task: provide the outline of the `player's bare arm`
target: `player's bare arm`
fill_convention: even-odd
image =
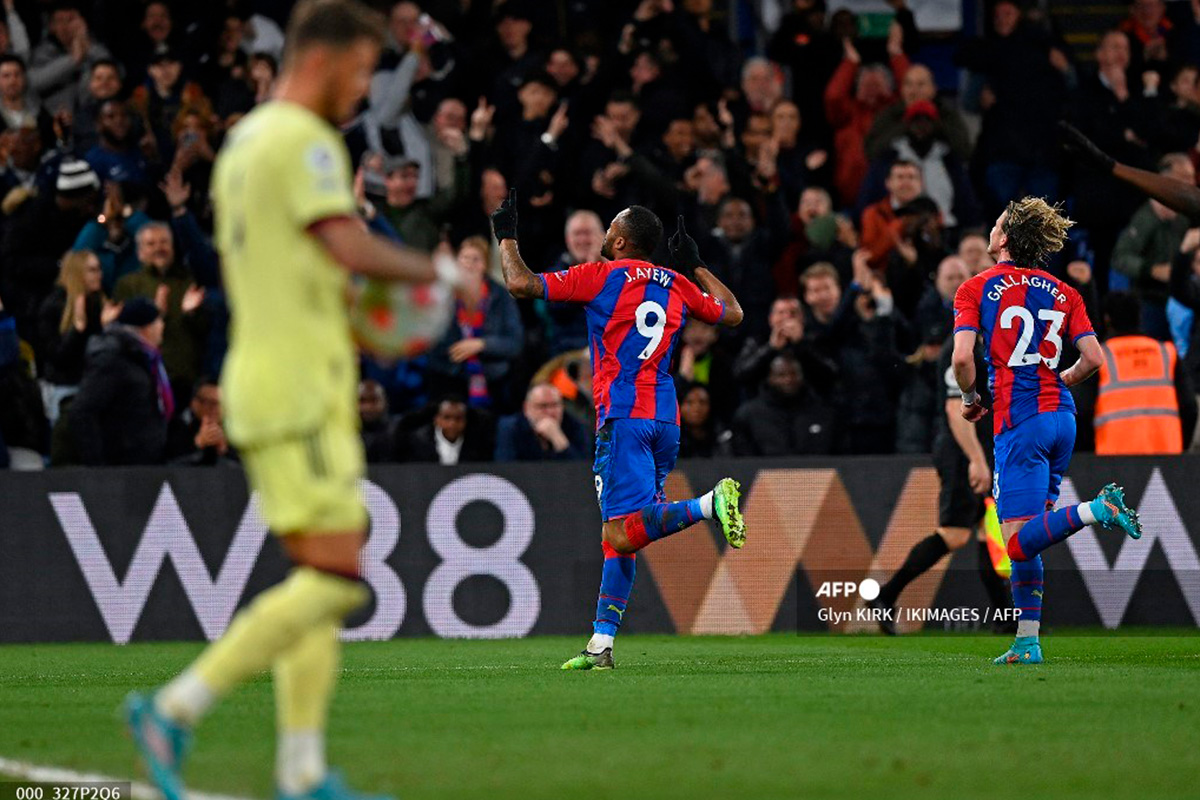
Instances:
[[[433,281],[439,277],[439,272],[430,256],[417,250],[394,244],[369,232],[360,220],[352,217],[339,217],[321,221],[310,229],[310,233],[318,239],[336,262],[352,273],[379,280],[424,283]]]
[[[510,293],[517,298],[543,298],[544,287],[540,278],[528,268],[520,254],[516,240],[507,238],[500,241],[501,263],[506,285]]]
[[[1098,171],[1112,176],[1137,188],[1152,198],[1195,222],[1200,220],[1200,191],[1197,187],[1164,175],[1136,168],[1117,162],[1077,129],[1068,123],[1059,122],[1066,148],[1078,161]]]
[[[721,326],[735,327],[743,321],[744,313],[734,294],[705,267],[696,267],[694,274],[695,280],[702,290],[721,301],[725,307],[725,312],[720,321]]]
[[[956,381],[963,394],[961,412],[962,418],[972,423],[982,419],[987,411],[976,389],[977,374],[975,367],[974,351],[977,334],[972,330],[960,330],[954,334],[954,349],[952,357],[952,366]]]
[[[1085,336],[1078,341],[1077,346],[1080,352],[1080,356],[1076,363],[1059,375],[1067,387],[1072,387],[1088,379],[1098,371],[1102,363],[1103,357],[1101,347],[1095,336]]]
[[[516,189],[512,189],[508,196],[491,216],[493,230],[500,247],[502,269],[507,289],[515,298],[542,298],[544,293],[544,286],[540,278],[528,268],[520,254],[517,239]]]

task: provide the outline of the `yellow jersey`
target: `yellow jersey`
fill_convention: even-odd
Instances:
[[[348,275],[308,231],[319,220],[356,214],[349,156],[340,134],[330,123],[298,104],[273,100],[256,108],[232,129],[217,158],[211,186],[215,213],[215,238],[231,313],[230,344],[221,379],[227,430],[232,441],[242,448],[313,431],[332,414],[356,416],[357,361],[348,322],[346,295]]]

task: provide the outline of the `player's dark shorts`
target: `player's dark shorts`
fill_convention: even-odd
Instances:
[[[938,525],[942,527],[972,528],[984,517],[984,498],[971,489],[968,476],[969,460],[948,436],[944,441],[940,439],[934,442],[933,461],[940,479]]]
[[[607,521],[633,513],[650,504],[665,501],[664,483],[675,464],[679,449],[679,428],[676,424],[648,419],[608,419],[597,433],[594,469],[596,491],[603,521]]]
[[[993,490],[1001,522],[1031,518],[1041,514],[1058,500],[1061,480],[1070,463],[1076,435],[1076,418],[1072,412],[1043,412],[1024,420],[1015,427],[996,436]]]

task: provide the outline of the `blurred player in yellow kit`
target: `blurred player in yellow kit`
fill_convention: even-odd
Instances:
[[[193,727],[214,703],[244,680],[272,667],[276,691],[278,740],[278,797],[347,800],[358,797],[326,770],[323,733],[339,660],[339,631],[346,615],[365,603],[369,595],[359,579],[359,560],[367,519],[358,483],[365,469],[356,407],[357,361],[349,329],[345,296],[349,272],[381,280],[428,282],[453,272],[453,267],[371,235],[357,218],[349,157],[336,125],[350,117],[365,94],[380,50],[384,21],[353,0],[303,0],[289,22],[282,74],[273,99],[257,108],[233,128],[216,162],[213,181],[217,244],[232,313],[231,344],[222,379],[229,436],[242,453],[250,485],[259,495],[262,513],[295,565],[286,580],[260,595],[233,618],[228,631],[179,676],[154,694],[131,693],[124,709],[133,740],[166,800],[186,800],[180,770]]]

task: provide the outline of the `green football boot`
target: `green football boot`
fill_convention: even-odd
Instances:
[[[739,508],[740,490],[740,484],[731,478],[722,478],[713,490],[713,499],[714,513],[722,528],[722,532],[730,546],[736,549],[743,547],[746,541],[746,530],[744,521]]]
[[[615,665],[612,654],[612,647],[603,649],[600,653],[591,653],[586,650],[562,664],[561,670],[590,670],[594,669],[601,670],[613,669]]]

